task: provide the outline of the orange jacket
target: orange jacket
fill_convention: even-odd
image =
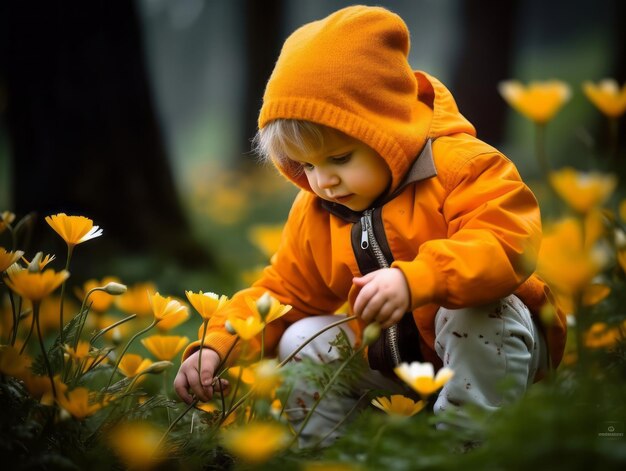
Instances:
[[[441,364],[434,350],[434,318],[439,307],[456,308],[487,303],[515,292],[535,315],[550,296],[548,288],[533,272],[541,238],[541,222],[538,204],[530,189],[523,183],[513,163],[494,148],[476,138],[474,128],[458,111],[450,92],[437,79],[416,71],[420,84],[420,98],[428,105],[430,125],[422,150],[402,182],[383,205],[374,212],[378,217],[377,233],[393,260],[392,266],[403,271],[410,288],[412,313],[422,338],[422,351],[426,360]],[[360,229],[359,215],[349,214],[338,205],[325,202],[309,191],[303,190],[296,197],[285,226],[280,247],[262,276],[252,287],[236,293],[228,309],[236,315],[246,316],[250,313],[243,296],[257,297],[267,290],[283,304],[294,306],[286,316],[268,325],[265,336],[266,348],[273,349],[287,325],[305,316],[334,313],[346,300],[354,301],[353,277],[362,275],[354,252],[360,247],[353,242]],[[565,317],[560,311],[546,331],[553,365],[557,365],[562,357],[565,340]],[[210,321],[205,343],[223,356],[233,342],[233,336],[226,334],[221,316]],[[196,341],[185,350],[185,357],[199,345]]]

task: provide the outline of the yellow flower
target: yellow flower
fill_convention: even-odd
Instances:
[[[585,288],[583,292],[583,299],[582,301],[585,306],[590,306],[594,305],[598,303],[604,299],[609,295],[611,291],[610,287],[604,284],[598,283],[592,283]]]
[[[252,315],[244,319],[230,315],[228,319],[232,327],[242,340],[247,341],[253,338],[262,331],[265,325],[257,315]]]
[[[603,205],[611,195],[617,186],[617,177],[612,174],[605,174],[597,172],[580,172],[570,167],[566,167],[558,171],[551,172],[549,177],[553,187],[562,199],[571,207],[577,211],[585,213],[595,207]]]
[[[51,226],[53,230],[59,234],[67,244],[71,247],[99,236],[102,234],[102,229],[99,229],[99,226],[94,226],[91,219],[81,216],[68,216],[64,213],[44,217],[47,222]]]
[[[23,269],[19,269],[7,272],[8,276],[6,283],[12,290],[21,296],[35,302],[40,301],[59,287],[69,276],[69,272],[65,270],[56,273],[53,269],[48,269],[42,272],[33,273]]]
[[[282,377],[278,368],[277,360],[273,359],[262,360],[253,366],[252,369],[254,377],[253,384],[255,394],[260,397],[272,397],[275,390],[282,383]]]
[[[564,104],[569,100],[571,93],[569,86],[563,82],[555,80],[540,82],[530,82],[526,88],[519,81],[512,80],[499,83],[499,92],[506,102],[520,113],[531,120],[539,124],[544,124],[551,120]]]
[[[2,247],[0,247],[0,272],[4,271],[22,257],[24,253],[23,251],[8,252]]]
[[[255,378],[254,370],[250,367],[245,367],[236,365],[238,366],[233,366],[228,369],[228,373],[235,381],[239,379],[246,385],[253,385]]]
[[[63,350],[71,357],[79,361],[84,359],[88,357],[90,353],[91,347],[90,343],[85,341],[79,341],[76,349],[68,345],[64,345]]]
[[[119,309],[129,314],[135,314],[140,317],[148,316],[152,314],[152,309],[149,297],[149,295],[156,293],[156,286],[150,282],[143,282],[129,286],[126,292],[120,296],[116,297],[115,302]]]
[[[3,211],[5,212],[0,213],[0,233],[4,232],[9,224],[11,224],[15,219],[15,215],[14,213],[7,211]]]
[[[192,291],[184,291],[189,301],[195,309],[205,321],[208,321],[215,312],[223,307],[228,301],[228,297],[224,295],[220,296],[211,292],[204,293],[201,291],[197,293],[193,293]]]
[[[445,385],[454,375],[453,371],[449,367],[444,367],[439,370],[435,377],[433,364],[428,363],[413,362],[409,364],[404,362],[394,368],[395,374],[423,397],[427,397],[435,392]]]
[[[265,462],[275,454],[285,449],[289,442],[290,435],[286,428],[278,423],[262,422],[252,422],[243,426],[226,430],[223,434],[222,439],[224,447],[235,456],[248,463],[255,464],[260,464]]]
[[[122,358],[118,366],[119,370],[127,377],[131,378],[136,376],[147,369],[151,366],[153,362],[149,359],[143,359],[140,355],[131,353],[126,353]]]
[[[82,420],[98,411],[103,406],[102,402],[97,400],[96,395],[90,392],[87,388],[82,387],[78,387],[64,394],[58,394],[56,399],[60,407],[66,410],[74,417],[79,420]]]
[[[593,324],[585,334],[584,341],[585,345],[590,348],[610,348],[614,346],[619,342],[623,340],[626,332],[626,320],[619,326],[609,327],[605,322],[597,322]]]
[[[54,255],[47,254],[46,256],[39,260],[38,265],[38,270],[41,271],[51,262],[56,259],[56,256]],[[22,259],[26,264],[28,266],[30,265],[32,261],[30,261],[24,257],[22,257]]]
[[[149,294],[149,298],[155,320],[160,322],[169,317],[174,316],[178,319],[181,312],[187,313],[187,307],[181,304],[181,302],[171,297],[163,297],[157,292],[152,295]]]
[[[171,360],[188,344],[189,340],[187,337],[181,336],[171,336],[153,335],[141,340],[142,344],[154,355],[157,360]]]
[[[583,90],[588,99],[605,115],[612,118],[619,118],[626,110],[626,84],[624,84],[620,90],[617,82],[613,79],[604,79],[597,84],[587,81],[583,83]]]
[[[152,424],[143,421],[141,422],[125,422],[113,428],[108,435],[108,441],[116,455],[119,457],[124,464],[126,469],[133,470],[147,470],[155,467],[168,456],[169,450],[164,447],[159,445],[164,432]]]
[[[594,249],[594,241],[589,239],[583,243],[583,228],[576,218],[565,218],[546,228],[542,242],[537,262],[537,274],[550,285],[557,299],[558,303],[566,313],[573,313],[575,309],[574,297],[588,286],[593,278],[600,272],[607,258],[599,249]]]
[[[14,347],[6,345],[2,345],[0,348],[0,373],[22,379],[21,378],[30,373],[30,368],[32,361],[27,355],[20,355],[17,349]]]
[[[288,305],[282,305],[278,300],[274,298],[266,291],[259,299],[255,300],[249,297],[244,298],[251,311],[259,315],[260,318],[267,324],[281,317],[292,309],[292,306]]]
[[[102,313],[108,310],[114,301],[115,297],[101,290],[96,290],[90,294],[87,303],[91,305],[91,309],[99,313]],[[119,283],[120,281],[117,277],[109,276],[111,277],[106,277],[101,280],[92,279],[85,282],[82,288],[76,287],[75,289],[75,293],[78,299],[82,301],[89,291],[93,289],[106,286],[108,283],[113,282]]]
[[[421,411],[426,406],[426,402],[422,400],[416,402],[409,398],[399,394],[397,395],[391,395],[389,398],[385,397],[377,397],[371,401],[372,405],[384,411],[388,414],[394,416],[398,416],[409,417],[414,415]]]
[[[189,312],[187,307],[181,299],[179,298],[172,297],[173,300],[178,301],[181,305],[185,307],[184,309],[172,314],[167,316],[158,322],[156,326],[158,331],[161,333],[166,333],[180,325],[186,321],[189,317]]]
[[[252,227],[249,231],[249,238],[254,245],[261,250],[267,259],[269,260],[278,250],[281,240],[284,224],[279,224],[275,225],[259,225]]]
[[[203,194],[196,194],[194,203],[213,220],[223,225],[230,225],[239,221],[245,216],[249,209],[249,204],[250,186],[247,182],[247,176],[239,172],[229,172],[222,169],[214,169],[210,174],[214,175],[219,172],[220,178],[211,185],[206,185],[204,178],[197,183],[202,186],[201,190]]]
[[[54,401],[50,379],[48,376],[42,376],[33,374],[28,371],[21,379],[22,379],[26,388],[31,396],[36,399],[47,405],[52,405]],[[58,375],[53,378],[55,385],[57,395],[63,394],[67,389],[67,385],[61,381]]]
[[[213,403],[206,403],[198,402],[195,407],[201,410],[210,414],[211,414],[219,410],[217,406]]]

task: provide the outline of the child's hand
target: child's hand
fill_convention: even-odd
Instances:
[[[213,396],[214,392],[221,392],[226,395],[229,390],[229,384],[227,380],[223,379],[219,379],[219,386],[214,378],[215,371],[220,362],[219,356],[215,351],[208,348],[202,348],[191,355],[182,363],[176,376],[174,382],[174,388],[179,397],[187,404],[191,404],[195,397],[204,402],[209,401]],[[201,368],[203,370],[198,375],[198,355],[202,354]]]
[[[359,290],[353,308],[353,313],[368,324],[374,321],[378,322],[382,328],[387,328],[399,322],[404,314],[409,309],[410,293],[406,280],[402,272],[396,268],[385,268],[370,273],[362,277],[353,278],[353,283]]]

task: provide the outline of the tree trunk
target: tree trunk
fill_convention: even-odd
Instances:
[[[244,72],[245,76],[243,132],[242,141],[244,147],[241,154],[245,162],[251,162],[247,155],[250,150],[250,141],[257,132],[257,119],[261,107],[264,90],[280,51],[284,40],[284,16],[285,6],[283,0],[270,0],[261,2],[253,0],[245,0],[245,63]]]
[[[6,2],[0,11],[0,33],[3,37],[1,73],[6,90],[6,121],[13,160],[13,209],[19,216],[37,210],[38,219],[33,242],[44,243],[50,231],[43,222],[43,216],[60,212],[87,216],[104,229],[104,237],[97,243],[103,254],[123,251],[173,257],[185,263],[210,263],[210,257],[193,239],[176,190],[154,107],[145,65],[140,25],[134,2],[101,0],[50,2],[31,2],[15,0]]]
[[[501,81],[509,78],[511,62],[514,57],[512,48],[517,1],[485,0],[467,0],[460,2],[461,8],[460,14],[462,25],[461,45],[456,69],[453,73],[452,89],[461,112],[475,125],[479,138],[493,145],[499,145],[503,138],[507,105],[497,92],[497,85]]]

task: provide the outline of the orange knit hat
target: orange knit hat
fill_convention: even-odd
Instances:
[[[392,189],[396,188],[423,147],[433,111],[418,99],[418,81],[408,62],[409,34],[407,26],[399,16],[381,7],[351,6],[340,10],[321,20],[306,24],[287,37],[266,88],[258,122],[259,129],[278,118],[306,120],[339,130],[371,147],[387,161],[392,173]],[[278,169],[301,188],[310,189],[305,176],[275,160]]]

